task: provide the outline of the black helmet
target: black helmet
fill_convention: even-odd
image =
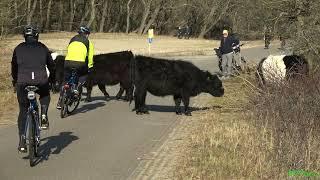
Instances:
[[[35,26],[28,25],[27,27],[26,25],[23,31],[24,38],[25,37],[30,36],[35,37],[37,38],[39,34],[38,28],[34,27]]]
[[[90,29],[89,28],[85,26],[81,26],[79,29],[78,33],[81,34],[90,34]]]

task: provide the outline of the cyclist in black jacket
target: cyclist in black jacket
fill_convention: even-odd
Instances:
[[[47,111],[50,103],[49,80],[52,77],[54,77],[55,65],[50,53],[48,49],[45,45],[38,41],[39,34],[38,29],[32,26],[25,26],[23,33],[25,40],[25,42],[19,44],[14,50],[11,65],[11,72],[13,80],[12,83],[16,89],[17,97],[19,105],[18,128],[19,132],[19,143],[18,150],[21,152],[27,152],[24,134],[25,124],[27,116],[28,105],[27,93],[24,88],[29,85],[35,85],[40,89],[36,92],[40,95],[41,113],[41,119],[42,129],[46,129],[49,127],[49,123],[47,115]],[[46,66],[49,70],[51,77],[49,78],[46,70]]]

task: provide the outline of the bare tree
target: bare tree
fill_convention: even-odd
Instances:
[[[90,4],[91,6],[91,12],[89,22],[87,24],[88,27],[90,27],[95,19],[96,14],[95,13],[95,0],[91,0]]]
[[[51,10],[52,4],[52,0],[49,0],[47,10],[46,18],[46,22],[45,29],[48,30],[49,30],[50,24]]]
[[[108,0],[104,0],[103,9],[102,7],[103,11],[102,9],[102,14],[99,27],[99,32],[103,32],[106,18],[107,14],[107,9],[109,2]]]
[[[126,33],[129,33],[130,25],[130,14],[131,16],[130,5],[132,0],[128,0],[127,5],[127,11],[126,26]]]
[[[69,25],[68,30],[71,31],[72,31],[73,24],[75,16],[76,11],[76,7],[78,3],[78,0],[70,0],[70,10]]]
[[[141,20],[139,30],[138,28],[138,33],[141,34],[142,34],[145,27],[146,21],[150,13],[150,11],[152,0],[141,0],[144,10],[143,15]]]
[[[152,24],[154,24],[155,21],[158,15],[160,10],[162,7],[162,1],[160,0],[156,5],[156,7],[153,13],[152,14],[150,19],[145,27],[144,31],[143,32],[144,35],[148,30]]]
[[[32,18],[33,18],[37,3],[37,0],[34,0],[32,4],[32,0],[28,0],[27,11],[28,12],[27,17],[27,24],[31,24],[32,22]]]
[[[210,29],[212,29],[221,18],[223,16],[224,16],[227,11],[230,7],[230,1],[232,0],[216,0],[215,3],[216,4],[213,4],[207,16],[205,17],[204,22],[199,35],[198,37],[201,38],[203,38]]]
[[[63,19],[64,15],[64,3],[63,2],[65,1],[61,0],[59,2],[59,18],[58,27],[57,27],[59,31],[63,30],[63,21],[64,17]]]

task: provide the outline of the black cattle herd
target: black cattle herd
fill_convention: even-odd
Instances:
[[[95,55],[93,70],[88,74],[84,86],[87,90],[87,95],[86,100],[91,102],[91,93],[93,86],[97,85],[108,101],[110,97],[105,88],[106,85],[115,85],[120,83],[120,89],[116,96],[117,99],[120,99],[125,90],[126,93],[123,99],[130,102],[134,99],[135,105],[134,109],[137,114],[148,114],[148,109],[145,102],[146,98],[148,92],[156,96],[163,96],[172,95],[176,106],[175,111],[179,115],[183,113],[180,109],[181,100],[185,106],[184,113],[187,115],[191,115],[189,104],[190,98],[204,92],[219,97],[223,95],[224,93],[222,82],[217,75],[201,70],[190,62],[178,60],[172,60],[160,59],[144,56],[134,56],[131,51],[124,51],[120,52]],[[64,56],[58,55],[55,60],[56,64],[55,88],[54,88],[57,92],[61,86],[63,81],[64,63]]]
[[[130,102],[134,100],[135,104],[133,111],[140,115],[149,113],[146,103],[147,91],[153,95],[162,97],[172,95],[175,105],[175,111],[179,116],[182,112],[186,115],[191,115],[191,111],[189,107],[190,97],[194,97],[201,93],[208,93],[216,97],[220,97],[224,95],[224,90],[223,85],[217,74],[212,74],[207,71],[201,70],[190,62],[179,60],[161,59],[139,55],[135,56],[131,51],[124,51],[119,52],[95,55],[93,70],[88,74],[84,86],[87,90],[87,94],[86,101],[92,101],[91,95],[92,87],[97,85],[108,101],[110,97],[105,87],[107,85],[113,85],[120,84],[120,88],[115,99],[122,99]],[[308,74],[308,65],[307,61],[299,56],[271,56],[261,60],[258,66],[256,73],[257,78],[262,84],[266,84],[267,71],[272,67],[274,71],[279,71],[282,75],[284,70],[276,66],[266,66],[265,64],[277,63],[281,62],[286,70],[284,76],[288,77],[293,74]],[[55,81],[52,89],[57,92],[61,86],[63,81],[64,63],[64,56],[59,55],[55,58],[56,66]],[[184,112],[180,108],[181,101],[184,105]],[[125,97],[121,97],[125,91]]]

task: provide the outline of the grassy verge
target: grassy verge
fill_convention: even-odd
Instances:
[[[315,108],[316,102],[320,102],[318,98],[312,97],[319,91],[312,91],[315,93],[302,93],[303,86],[297,86],[294,90],[300,89],[293,95],[292,87],[286,90],[282,89],[279,93],[273,93],[272,97],[269,93],[262,95],[252,91],[247,82],[240,78],[225,82],[226,96],[222,98],[216,98],[212,101],[204,99],[200,101],[205,107],[219,107],[210,109],[201,113],[201,118],[199,118],[195,128],[189,134],[178,161],[174,176],[178,179],[282,179],[288,178],[288,171],[294,169],[305,170],[311,172],[320,172],[319,139],[319,120],[315,118],[318,117],[319,107]]]
[[[12,116],[16,114],[17,101],[16,103],[16,97],[14,93],[11,85],[10,62],[10,58],[12,54],[12,50],[4,47],[4,44],[7,43],[3,41],[1,42],[0,43],[0,47],[2,50],[0,54],[0,62],[1,60],[0,69],[0,107],[1,105],[0,112],[0,126],[3,125],[7,125],[15,123],[16,119],[14,118],[13,120]]]

